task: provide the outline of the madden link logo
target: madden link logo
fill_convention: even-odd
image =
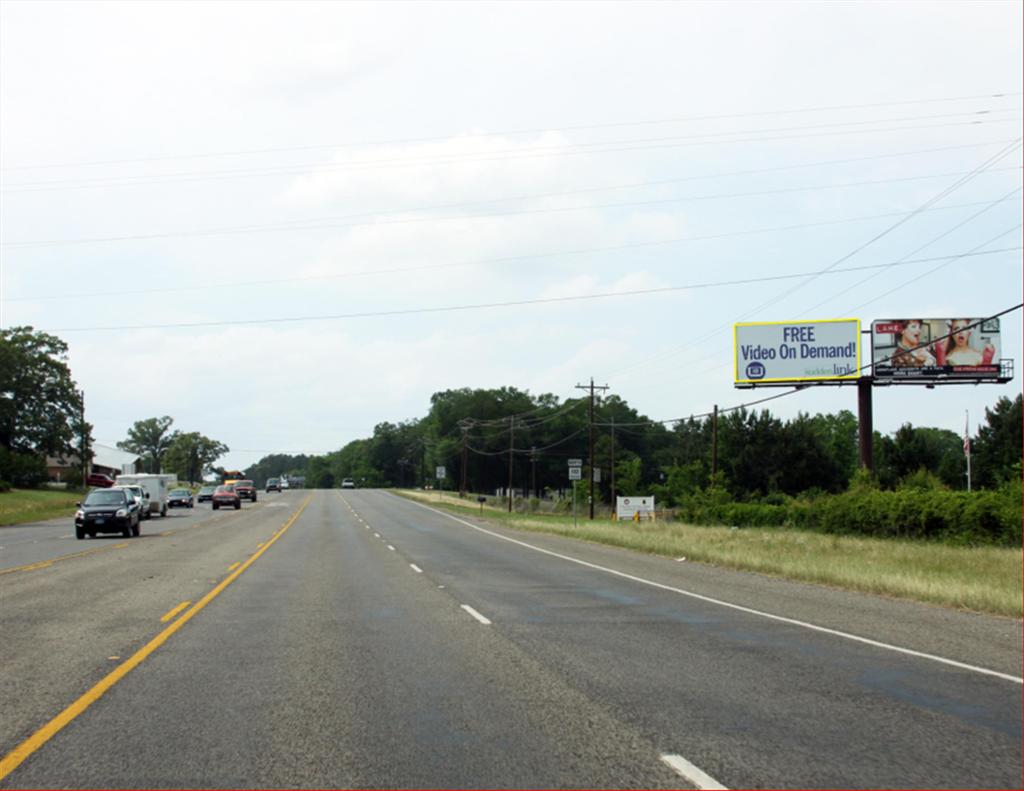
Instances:
[[[762,363],[755,361],[748,364],[746,368],[746,374],[748,379],[757,380],[764,378],[766,371],[765,367]]]

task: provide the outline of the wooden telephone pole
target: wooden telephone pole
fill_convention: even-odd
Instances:
[[[588,460],[590,468],[589,511],[589,519],[594,520],[594,479],[595,475],[594,460],[594,420],[595,390],[607,391],[609,386],[595,386],[592,377],[589,385],[577,385],[576,389],[589,390],[588,437]]]

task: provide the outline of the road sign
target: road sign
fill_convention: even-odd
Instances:
[[[578,480],[582,480],[582,468],[577,466],[578,467],[569,467],[569,480],[574,481]]]
[[[570,468],[575,467],[582,467],[583,465],[582,459],[574,458],[568,459],[568,465]]]
[[[628,520],[653,519],[655,515],[655,497],[616,497],[616,518],[619,520]]]
[[[436,478],[440,480],[446,478],[446,466],[436,466]]]
[[[600,483],[601,479],[601,469],[596,467],[592,469],[593,477],[593,482]]]

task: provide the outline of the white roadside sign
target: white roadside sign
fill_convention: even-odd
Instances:
[[[655,497],[616,497],[616,516],[618,520],[649,519],[654,519],[655,515]]]
[[[440,480],[446,478],[446,466],[436,466],[436,478]]]
[[[578,480],[582,480],[582,467],[569,467],[569,480],[574,481]]]

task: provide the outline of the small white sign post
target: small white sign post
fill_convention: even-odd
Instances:
[[[576,500],[576,481],[582,480],[582,460],[578,459],[569,459],[569,479],[572,483],[573,512],[574,528],[577,526]]]
[[[438,481],[439,500],[442,499],[443,481],[446,477],[446,467],[442,465],[438,465],[435,472],[435,476]]]

